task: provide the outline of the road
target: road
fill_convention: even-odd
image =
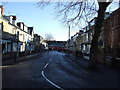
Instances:
[[[2,68],[2,84],[3,88],[57,88],[61,89],[70,88],[111,88],[118,87],[118,82],[114,82],[107,80],[103,77],[102,78],[99,76],[85,70],[81,68],[77,65],[72,62],[71,60],[66,57],[64,53],[55,51],[49,51],[51,52],[46,52],[42,57],[40,56],[34,57],[36,58],[31,58],[31,59],[16,65],[6,67]]]

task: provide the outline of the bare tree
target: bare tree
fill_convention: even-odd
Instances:
[[[46,35],[45,33],[45,40],[49,41],[54,40],[54,38],[51,33],[47,33]]]
[[[99,50],[98,47],[98,40],[100,36],[102,25],[104,21],[105,13],[106,9],[111,2],[98,2],[99,6],[98,15],[96,19],[95,26],[95,28],[93,29],[95,29],[92,41],[90,52],[90,63],[91,67],[94,67],[92,68],[97,67],[97,58]]]
[[[56,2],[55,6],[56,10],[55,12],[57,12],[57,16],[62,17],[61,22],[66,25],[69,26],[69,25],[74,26],[81,26],[83,25],[83,21],[85,21],[85,24],[89,22],[93,17],[94,16],[96,15],[97,16],[94,29],[94,33],[92,42],[91,46],[90,55],[90,66],[93,67],[97,67],[97,63],[98,47],[98,39],[100,35],[103,22],[104,22],[104,18],[106,9],[110,3],[112,3],[113,0],[101,0],[104,2],[99,2],[99,0],[76,0],[73,2]],[[52,4],[51,0],[48,1],[50,2],[46,2],[43,0],[43,2],[40,2],[38,3],[39,7],[43,7],[49,4]]]

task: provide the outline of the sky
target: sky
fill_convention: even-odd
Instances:
[[[54,11],[54,7],[50,5],[51,6],[48,6],[43,9],[42,9],[35,4],[38,2],[9,2],[4,4],[5,11],[5,15],[16,15],[17,17],[17,22],[24,22],[26,26],[33,27],[34,27],[34,33],[39,35],[43,37],[44,38],[45,38],[45,34],[47,34],[51,33],[55,40],[60,41],[64,41],[68,40],[68,28],[66,28],[62,27],[61,22],[60,24],[58,17],[57,19]],[[78,33],[79,29],[73,29],[75,30],[71,30],[71,36],[73,36],[77,31]],[[2,4],[0,1],[0,5]],[[112,8],[116,8],[115,6]]]
[[[24,22],[26,26],[31,26],[29,27],[33,26],[34,28],[34,33],[37,34],[41,35],[44,39],[45,38],[45,34],[47,34],[51,33],[55,40],[60,41],[66,41],[68,38],[68,29],[65,28],[61,26],[61,24],[57,18],[56,20],[56,15],[53,14],[55,14],[54,12],[54,8],[52,6],[48,6],[43,9],[42,9],[39,7],[37,7],[36,2],[8,2],[7,4],[6,2],[4,6],[5,10],[5,15],[17,15],[17,22]],[[77,31],[71,31],[71,33],[75,33]]]

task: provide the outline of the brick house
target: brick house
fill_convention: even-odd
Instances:
[[[120,59],[120,21],[119,23],[120,19],[120,8],[118,9],[111,14],[110,17],[107,18],[104,22],[103,28],[104,30],[104,44],[106,56],[119,57]]]

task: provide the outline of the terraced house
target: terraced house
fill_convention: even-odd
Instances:
[[[119,55],[120,51],[120,27],[119,29],[120,25],[119,23],[120,15],[120,8],[118,8],[118,9],[114,11],[111,13],[106,13],[105,16],[104,25],[103,23],[102,31],[101,33],[98,41],[99,53],[97,57],[98,57],[98,62],[101,63],[107,63],[108,59],[108,57],[112,58],[116,58],[116,59],[119,63],[120,59],[120,53]],[[69,50],[74,51],[76,47],[77,48],[76,50],[83,53],[85,55],[89,57],[91,44],[94,33],[95,19],[97,18],[93,18],[89,23],[88,25],[78,32],[78,35],[76,32],[76,35],[72,36],[71,40],[69,40],[69,46],[70,46],[74,45],[72,44],[70,42],[74,42],[74,44],[75,47],[72,49],[69,48]],[[76,36],[77,34],[77,38]]]
[[[0,38],[1,38],[0,41],[1,39],[0,44],[2,45],[2,49],[3,59],[12,58],[10,57],[16,56],[18,56],[16,57],[23,55],[23,54],[32,53],[30,52],[34,51],[34,47],[33,43],[34,33],[33,27],[28,27],[22,22],[17,23],[16,21],[17,17],[12,15],[8,16],[4,15],[4,10],[3,6],[0,6],[0,32],[2,36]]]

